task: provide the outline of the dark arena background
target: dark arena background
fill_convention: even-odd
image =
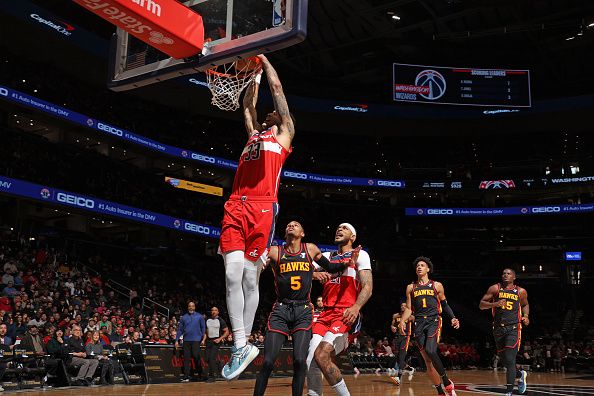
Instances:
[[[418,371],[396,386],[389,378],[395,362],[391,322],[405,298],[406,286],[417,279],[412,261],[419,255],[431,257],[435,267],[431,278],[443,283],[449,305],[461,322],[457,331],[445,320],[438,351],[458,394],[505,394],[505,370],[495,351],[490,310],[479,310],[479,302],[489,287],[499,282],[505,267],[517,271],[517,284],[528,291],[531,323],[523,328],[517,362],[529,374],[526,395],[594,395],[594,225],[594,2],[583,0],[340,0],[289,1],[305,17],[306,35],[277,47],[258,45],[249,55],[265,52],[277,71],[296,123],[293,151],[281,173],[276,241],[283,242],[286,223],[296,219],[304,225],[307,241],[332,251],[336,227],[346,221],[357,227],[357,240],[371,256],[374,294],[362,310],[362,332],[337,361],[352,395],[435,395],[418,348],[411,342],[407,361]],[[5,0],[0,3],[0,261],[1,276],[0,325],[0,345],[1,385],[5,391],[73,395],[251,395],[264,358],[262,352],[237,381],[205,382],[198,376],[182,384],[183,351],[174,347],[177,327],[190,299],[207,319],[214,305],[228,324],[223,260],[217,253],[223,209],[245,141],[242,111],[227,112],[214,108],[201,60],[172,77],[134,76],[136,87],[117,81],[116,27],[70,0]],[[115,364],[115,385],[99,385],[99,369],[92,386],[80,387],[64,355],[46,349],[59,328],[67,339],[76,323],[85,331],[102,328],[104,351]],[[270,19],[280,0],[250,0],[235,6],[238,15],[228,27],[246,29],[262,21],[262,32],[272,32],[281,21]],[[274,276],[269,268],[260,276],[260,300],[250,341],[261,349],[265,341],[268,315],[275,300]],[[277,361],[266,395],[291,395],[292,343],[288,339]],[[145,44],[145,50],[126,56],[126,72],[168,57]],[[43,354],[21,348],[34,324],[44,338]],[[274,106],[265,75],[257,108],[261,120]],[[222,1],[208,0],[210,7],[199,9],[207,29]],[[217,374],[230,357],[231,338],[219,350]],[[322,286],[314,281],[311,299],[321,295]],[[202,368],[207,366],[205,350],[201,349]],[[325,381],[324,394],[335,394]]]

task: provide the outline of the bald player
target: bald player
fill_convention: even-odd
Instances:
[[[520,345],[522,324],[526,326],[529,324],[529,308],[527,292],[521,287],[515,285],[516,275],[514,269],[506,268],[503,272],[501,282],[490,286],[486,293],[481,300],[479,306],[481,310],[491,309],[493,316],[493,333],[498,353],[506,369],[506,396],[512,396],[516,378],[518,382],[518,392],[523,395],[526,390],[526,383],[527,371],[518,370],[516,364],[516,358]]]

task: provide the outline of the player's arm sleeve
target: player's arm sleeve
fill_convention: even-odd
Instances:
[[[317,262],[312,259],[312,263],[314,267],[314,271],[324,271],[323,267],[320,266]],[[327,260],[329,257],[329,253],[322,253],[322,257],[323,255]]]
[[[336,273],[344,271],[345,267],[343,263],[331,263],[328,259],[327,257],[322,254],[317,260],[315,263],[317,264],[328,272],[332,273]]]
[[[446,315],[447,315],[449,319],[453,319],[456,318],[456,317],[452,309],[449,305],[446,299],[441,301],[442,312]]]

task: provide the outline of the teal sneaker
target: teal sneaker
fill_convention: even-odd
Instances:
[[[234,347],[231,349],[232,353],[230,361],[223,367],[222,374],[223,378],[229,381],[234,379],[240,375],[259,354],[259,349],[251,344],[246,344],[244,347],[237,349]]]
[[[526,379],[526,378],[528,374],[526,371],[522,370],[520,371],[521,375],[520,378],[518,380],[518,390],[519,394],[524,394],[526,391],[527,386]]]

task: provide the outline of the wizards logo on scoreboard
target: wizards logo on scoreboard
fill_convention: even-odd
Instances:
[[[417,74],[414,85],[410,84],[394,84],[394,100],[400,100],[415,101],[418,99],[417,95],[424,99],[433,101],[441,98],[446,93],[447,85],[445,77],[440,73],[435,70],[427,69],[429,70],[424,70]]]
[[[479,184],[479,189],[504,189],[515,188],[516,186],[514,181],[512,180],[494,180],[490,181],[481,181],[480,186]]]

